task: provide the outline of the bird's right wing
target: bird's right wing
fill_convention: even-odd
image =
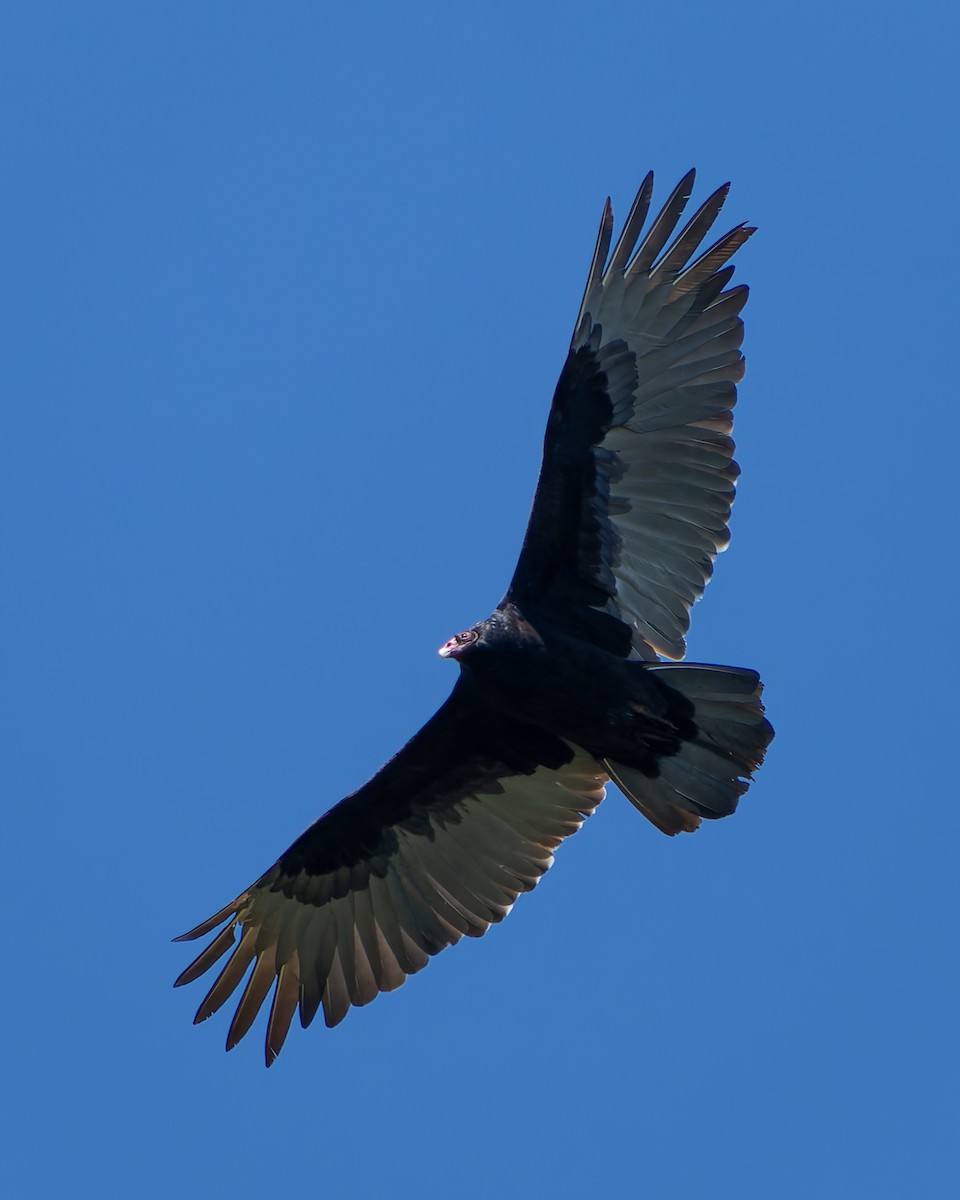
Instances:
[[[466,936],[479,936],[508,913],[520,893],[532,889],[553,861],[553,851],[602,800],[607,776],[592,757],[544,731],[486,709],[459,685],[433,719],[368,783],[313,824],[252,887],[178,941],[195,939],[227,924],[176,981],[178,986],[196,980],[232,948],[231,954],[196,1014],[200,1022],[219,1010],[250,972],[227,1036],[228,1050],[245,1035],[272,987],[274,993],[266,1037],[267,1066],[277,1057],[298,1006],[302,1026],[310,1024],[322,1004],[327,1025],[336,1025],[353,1005],[364,1005],[381,992],[396,989],[436,953]]]
[[[692,171],[682,180],[641,238],[652,193],[652,174],[643,183],[612,253],[613,212],[607,201],[570,351],[556,388],[545,437],[542,469],[522,551],[508,595],[525,612],[546,611],[614,653],[683,658],[690,611],[712,574],[714,557],[728,542],[728,523],[738,469],[733,459],[732,412],[743,368],[741,311],[748,295],[745,287],[727,288],[734,268],[725,264],[754,230],[740,224],[697,254],[727,195],[726,185],[709,197],[675,238],[674,233],[694,184]]]

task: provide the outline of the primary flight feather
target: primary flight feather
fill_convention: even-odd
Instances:
[[[732,413],[743,368],[741,312],[748,288],[731,286],[731,257],[755,230],[740,224],[697,254],[726,197],[729,184],[713,193],[674,237],[693,186],[693,170],[682,179],[642,237],[653,189],[652,173],[644,180],[612,252],[613,211],[607,200],[574,334],[548,416],[541,473],[520,557],[507,594],[490,617],[447,641],[439,653],[461,667],[452,695],[418,734],[366,784],[336,805],[303,833],[251,887],[178,941],[198,938],[224,926],[175,983],[193,982],[232,951],[198,1010],[196,1022],[211,1016],[244,984],[226,1040],[230,1050],[247,1032],[272,989],[266,1037],[266,1065],[276,1060],[296,1011],[306,1027],[321,1009],[329,1026],[425,966],[430,956],[464,936],[481,936],[553,864],[553,851],[598,806],[611,779],[652,823],[671,836],[733,812],[773,735],[759,698],[763,686],[754,670],[663,661],[683,658],[691,607],[701,594],[725,545],[738,468],[733,459]]]

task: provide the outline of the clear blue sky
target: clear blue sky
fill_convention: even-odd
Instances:
[[[956,7],[945,4],[532,4],[93,3],[8,4],[0,23],[4,187],[2,519],[4,523],[6,951],[3,1160],[17,1196],[325,1196],[765,1198],[953,1195],[957,1104],[957,528]],[[325,808],[363,781],[436,709],[456,676],[435,648],[496,604],[513,569],[538,468],[540,438],[608,191],[621,217],[648,166],[662,194],[690,164],[701,170],[697,196],[731,178],[727,216],[761,226],[738,260],[751,293],[737,437],[743,473],[730,548],[694,617],[691,658],[760,668],[778,740],[736,817],[669,841],[613,793],[536,891],[488,938],[460,946],[335,1030],[294,1028],[278,1065],[264,1072],[259,1032],[225,1057],[225,1018],[190,1027],[203,988],[170,989],[188,954],[169,940],[233,896]]]

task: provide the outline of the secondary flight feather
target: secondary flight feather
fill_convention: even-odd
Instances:
[[[446,642],[439,653],[457,662],[461,673],[450,697],[418,734],[366,784],[337,804],[302,834],[254,884],[178,941],[218,933],[175,983],[191,983],[228,956],[195,1016],[203,1022],[242,989],[226,1039],[229,1050],[246,1034],[272,990],[266,1034],[266,1065],[276,1060],[296,1013],[306,1028],[322,1008],[327,1026],[402,983],[441,949],[498,923],[553,863],[553,852],[597,808],[610,779],[659,830],[672,835],[734,812],[773,735],[760,701],[762,686],[754,670],[674,661],[684,657],[690,610],[711,576],[715,556],[725,547],[738,467],[733,459],[732,413],[743,368],[741,313],[748,288],[731,285],[731,257],[755,230],[742,223],[699,251],[724,203],[729,184],[715,191],[676,234],[695,180],[693,170],[681,180],[646,230],[654,177],[645,178],[613,250],[613,211],[607,200],[574,333],[548,416],[540,478],[519,561],[507,593],[492,615]]]

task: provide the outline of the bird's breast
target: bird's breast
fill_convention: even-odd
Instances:
[[[588,746],[609,733],[619,711],[627,711],[631,700],[625,662],[615,656],[572,638],[546,636],[487,648],[460,665],[466,680],[499,710],[535,724],[579,745]]]

